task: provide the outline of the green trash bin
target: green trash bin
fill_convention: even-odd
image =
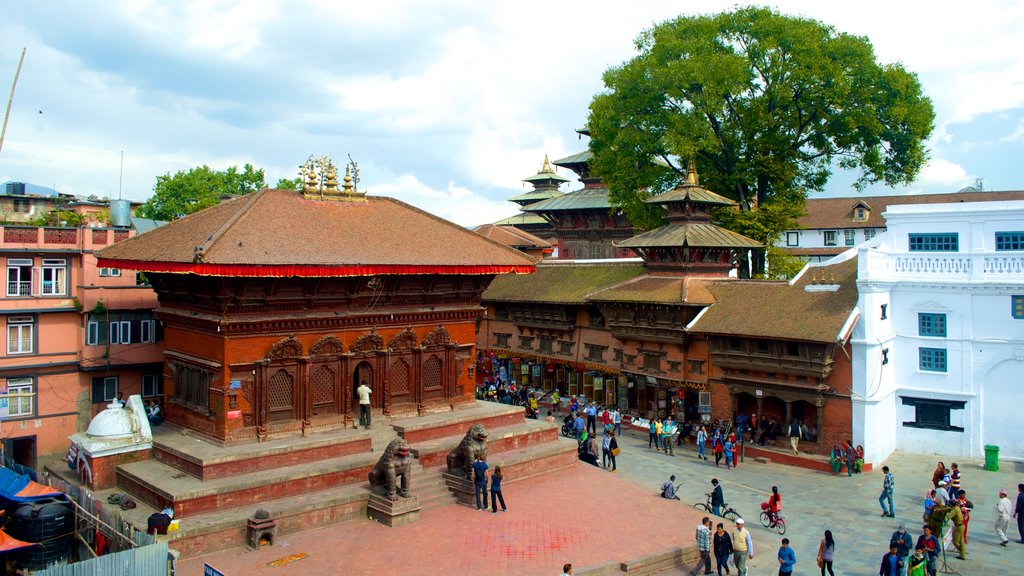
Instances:
[[[998,463],[999,447],[994,445],[984,445],[985,453],[985,460],[984,469],[990,471],[998,471],[999,467]]]

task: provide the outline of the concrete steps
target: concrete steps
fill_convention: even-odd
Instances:
[[[415,462],[413,468],[413,482],[412,491],[418,498],[423,510],[427,510],[437,508],[454,503],[455,501],[442,476],[442,468],[424,468],[419,462]]]

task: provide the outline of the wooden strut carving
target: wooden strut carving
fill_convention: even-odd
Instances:
[[[417,346],[417,338],[414,332],[409,327],[392,338],[387,347],[394,350],[408,348],[413,348]]]
[[[446,328],[442,325],[438,325],[435,329],[428,334],[423,340],[421,344],[424,347],[434,347],[446,345],[450,343],[450,336]]]
[[[384,341],[382,336],[375,331],[364,334],[358,337],[354,343],[351,349],[352,352],[362,352],[384,350]]]
[[[310,348],[310,356],[328,356],[344,353],[344,346],[340,339],[333,335],[328,335],[321,338]]]
[[[289,336],[274,344],[267,356],[267,359],[273,360],[289,358],[303,357],[303,350],[301,344],[293,336]]]

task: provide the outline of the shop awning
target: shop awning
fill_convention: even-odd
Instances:
[[[38,545],[35,543],[24,542],[10,536],[0,529],[0,553],[7,552],[23,548]]]
[[[560,365],[582,371],[589,371],[602,372],[610,374],[622,374],[621,370],[607,365],[588,362],[575,361],[575,360],[517,350],[513,351],[505,348],[493,348],[481,347],[480,350],[486,352],[492,352],[500,356],[505,356],[511,358],[531,360]]]
[[[0,467],[0,498],[14,502],[28,502],[48,497],[56,496],[62,494],[59,490],[34,482],[26,475],[19,474],[5,467]]]

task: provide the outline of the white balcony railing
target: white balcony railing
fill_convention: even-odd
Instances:
[[[889,253],[887,270],[888,274],[897,278],[905,278],[939,280],[979,281],[984,280],[1011,280],[1024,279],[1024,254],[1018,253],[1005,255],[991,252],[975,254],[953,253],[933,253],[908,252],[904,253]],[[876,266],[871,266],[876,272],[880,272]]]

